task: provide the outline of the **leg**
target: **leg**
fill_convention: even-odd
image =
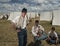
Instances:
[[[22,46],[26,46],[27,42],[27,31],[28,30],[24,29],[24,45]]]
[[[23,36],[22,32],[18,32],[18,34],[19,46],[23,46],[23,42],[24,44],[23,40],[24,36]]]
[[[41,46],[41,40],[38,39],[38,37],[34,37],[35,45],[36,46]]]
[[[35,41],[35,46],[41,46],[41,41],[37,41],[39,40]]]
[[[50,43],[55,44],[56,44],[56,40],[54,40],[50,39]]]
[[[46,33],[43,33],[42,36],[42,40],[44,40],[48,38],[48,37]]]
[[[50,39],[48,37],[46,41],[49,45],[50,42]]]
[[[44,40],[48,38],[49,37],[45,34],[41,34],[43,35],[37,39],[42,40]]]

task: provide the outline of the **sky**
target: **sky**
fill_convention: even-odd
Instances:
[[[49,11],[53,10],[60,9],[60,0],[0,0],[0,12],[13,12],[17,11],[18,12],[22,10],[22,8],[25,8],[23,7],[27,8],[27,10],[31,12],[31,11],[36,12],[45,11]]]

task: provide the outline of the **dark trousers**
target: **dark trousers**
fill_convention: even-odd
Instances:
[[[51,38],[50,36],[50,39],[47,39],[47,43],[50,44],[56,44],[56,37]]]
[[[43,36],[37,37],[38,36],[34,37],[35,45],[36,46],[42,46],[41,41],[42,40],[48,39],[47,38],[47,36],[45,32],[41,35]]]
[[[19,46],[26,46],[27,42],[27,30],[25,29],[21,29],[21,32],[16,33],[18,34],[18,36]]]

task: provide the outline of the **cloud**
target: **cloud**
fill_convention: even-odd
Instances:
[[[22,8],[25,7],[29,10],[27,11],[34,11],[35,12],[40,11],[44,11],[45,9],[45,11],[49,10],[60,9],[60,3],[59,2],[60,0],[26,0],[23,4],[16,2],[18,3],[0,3],[0,12],[4,12],[7,11],[5,12],[17,11],[21,11]],[[7,2],[12,0],[5,0],[4,2]],[[0,2],[2,2],[4,1],[0,0]]]
[[[10,0],[0,0],[0,2],[8,2],[12,0]]]
[[[42,3],[46,0],[34,0],[34,2],[41,3]]]
[[[28,1],[37,3],[41,3],[45,1],[46,0],[26,0]]]

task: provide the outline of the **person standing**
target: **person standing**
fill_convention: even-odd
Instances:
[[[14,23],[13,22],[13,27],[16,28],[18,37],[19,45],[20,46],[26,46],[27,42],[27,29],[26,28],[28,21],[26,14],[27,14],[27,9],[25,8],[23,8],[21,13],[20,17],[18,17],[20,19],[17,19],[17,16],[13,21]]]

